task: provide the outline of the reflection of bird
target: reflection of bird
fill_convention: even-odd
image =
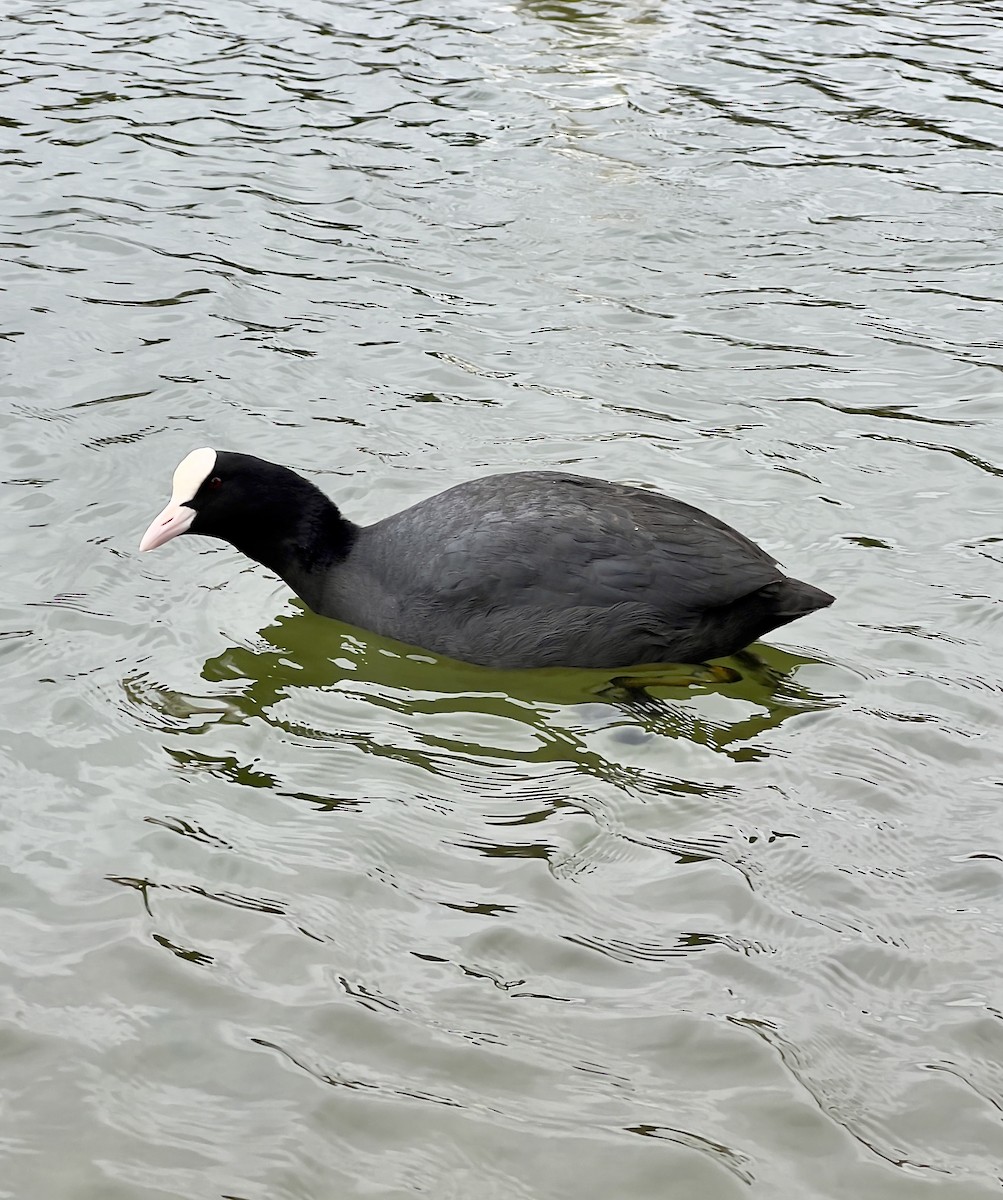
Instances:
[[[171,501],[143,536],[140,549],[151,550],[185,531],[219,537],[276,573],[315,611],[441,654],[493,667],[619,667],[656,662],[696,662],[733,653],[770,630],[833,602],[828,592],[784,576],[767,553],[718,519],[675,499],[641,489],[563,473],[527,472],[492,476],[461,484],[368,527],[351,524],[317,487],[288,469],[247,455],[204,448],[191,452],[175,470]]]

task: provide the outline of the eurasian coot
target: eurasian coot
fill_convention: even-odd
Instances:
[[[284,467],[245,454],[203,448],[192,451],[175,470],[171,500],[145,533],[139,549],[152,550],[184,532],[219,537],[281,577],[312,610],[443,655],[497,668],[566,667],[616,668],[645,663],[694,663],[734,653],[771,630],[832,603],[832,595],[782,574],[766,551],[718,519],[681,501],[647,490],[559,472],[533,471],[494,475],[460,484],[370,526],[356,526],[313,484]]]

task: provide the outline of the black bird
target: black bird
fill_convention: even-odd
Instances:
[[[832,603],[833,596],[809,584],[783,576],[771,555],[722,521],[686,503],[647,490],[559,472],[539,471],[494,475],[455,486],[367,527],[351,523],[315,485],[284,467],[244,454],[203,448],[192,451],[175,470],[171,500],[145,533],[139,549],[152,550],[184,532],[219,537],[278,575],[314,611],[443,655],[496,668],[569,667],[615,668],[647,663],[696,663],[734,653],[771,630]]]

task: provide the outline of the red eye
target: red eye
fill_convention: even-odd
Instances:
[[[215,490],[222,486],[222,481],[220,477],[213,477],[208,482],[208,489]]]

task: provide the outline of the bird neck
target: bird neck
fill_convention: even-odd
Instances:
[[[258,562],[277,575],[313,610],[319,607],[332,568],[345,559],[359,531],[358,527],[342,516],[336,505],[309,483],[310,490],[299,497],[300,503],[295,509],[284,505],[273,524],[268,515],[255,527],[243,532],[232,541],[237,550]]]

